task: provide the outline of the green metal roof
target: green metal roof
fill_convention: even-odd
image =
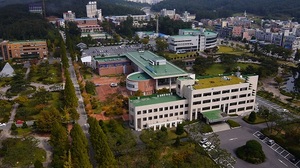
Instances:
[[[129,81],[130,80],[137,81],[147,80],[152,78],[147,74],[145,73],[135,73],[133,74],[128,76]]]
[[[134,63],[146,73],[154,79],[166,78],[167,77],[172,77],[187,76],[188,74],[183,70],[167,61],[165,65],[151,65],[149,62],[149,60],[156,60],[161,58],[163,59],[165,59],[149,51],[145,51],[143,52],[130,52],[125,54],[127,57],[129,59]]]
[[[169,102],[175,101],[184,100],[184,98],[182,98],[175,94],[174,95],[169,93],[170,94],[165,94],[155,95],[139,97],[132,98],[131,97],[129,101],[136,107],[138,106],[142,106],[156,104],[164,103]]]
[[[21,40],[17,41],[10,41],[8,42],[13,44],[16,43],[26,43],[39,42],[46,42],[46,40]]]
[[[115,62],[127,60],[128,59],[124,56],[114,56],[104,57],[100,57],[96,56],[98,57],[94,57],[95,60],[102,63],[109,62]]]
[[[222,118],[221,113],[223,112],[219,109],[217,110],[216,110],[205,112],[202,113],[204,117],[205,117],[210,121],[218,120]]]

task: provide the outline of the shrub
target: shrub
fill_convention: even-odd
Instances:
[[[28,128],[28,126],[26,122],[23,122],[22,129],[24,129]]]
[[[213,131],[211,126],[207,124],[203,124],[200,130],[201,133],[208,133],[213,132]]]
[[[248,118],[248,121],[252,123],[254,123],[257,117],[256,116],[256,112],[252,111],[254,112],[251,112]]]
[[[266,158],[264,152],[263,152],[261,144],[255,140],[248,140],[245,145],[238,148],[237,148],[236,152],[237,156],[238,157],[243,160],[253,164],[258,164],[264,162]]]
[[[227,120],[227,122],[231,128],[238,127],[240,127],[240,124],[232,120]]]
[[[180,135],[184,133],[184,129],[182,124],[178,124],[176,130],[176,132],[174,132],[178,135]]]
[[[17,130],[17,127],[15,123],[12,123],[11,127],[11,131],[13,131]]]

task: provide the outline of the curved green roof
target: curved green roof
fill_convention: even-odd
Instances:
[[[145,73],[134,73],[136,74],[129,75],[128,78],[129,80],[138,81],[147,80],[152,78],[147,74]]]

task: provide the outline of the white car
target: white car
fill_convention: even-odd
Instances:
[[[116,83],[111,83],[110,86],[113,87],[117,87],[119,85]]]
[[[210,146],[211,145],[211,141],[210,143],[209,141],[205,143],[206,146]]]
[[[203,144],[207,142],[207,138],[202,138],[204,139],[200,140],[200,144]]]
[[[6,126],[6,123],[0,123],[0,126]]]
[[[205,150],[208,146],[206,144],[203,144],[202,146]]]

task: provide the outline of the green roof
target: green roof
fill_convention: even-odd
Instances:
[[[167,61],[165,65],[151,65],[149,62],[149,60],[154,60],[165,59],[149,51],[145,51],[143,52],[130,52],[125,54],[127,57],[129,59],[146,73],[154,79],[166,78],[167,77],[172,77],[187,76],[188,74],[183,70]]]
[[[222,111],[219,109],[217,110],[216,110],[205,112],[202,113],[204,117],[208,119],[210,121],[218,120],[224,117],[221,116]]]
[[[201,79],[196,80],[196,84],[194,85],[194,89],[200,89],[216,87],[222,86],[231,85],[242,83],[246,82],[245,81],[244,79],[231,75],[229,76],[202,76]]]
[[[151,77],[145,73],[135,73],[133,74],[128,76],[128,78],[129,80],[138,81],[151,79]]]
[[[21,40],[17,41],[10,41],[8,42],[13,44],[16,43],[24,43],[37,42],[46,42],[46,40]]]
[[[169,92],[169,94],[164,94],[154,95],[156,94],[149,96],[145,96],[138,98],[139,97],[131,98],[130,97],[130,102],[134,104],[133,105],[137,107],[138,106],[142,106],[146,105],[157,104],[169,102],[175,101],[184,100],[184,98],[182,98],[175,94],[172,94],[172,96]]]

